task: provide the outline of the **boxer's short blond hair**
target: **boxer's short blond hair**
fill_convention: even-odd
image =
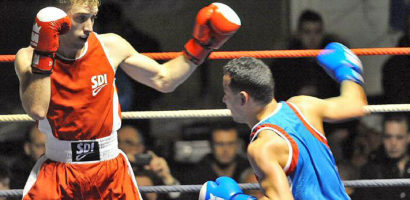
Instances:
[[[89,6],[97,6],[97,8],[100,4],[100,0],[55,0],[55,6],[67,12],[69,10],[70,10],[73,5],[78,4],[87,4]]]

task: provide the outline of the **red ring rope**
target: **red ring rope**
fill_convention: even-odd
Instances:
[[[276,50],[254,51],[225,51],[211,52],[209,59],[230,59],[247,56],[251,57],[260,58],[281,58],[304,57],[314,57],[318,55],[321,50],[319,48],[314,50]],[[410,48],[406,47],[394,47],[390,48],[371,48],[351,49],[354,53],[361,56],[374,55],[403,55],[410,54]],[[176,57],[182,54],[180,52],[164,52],[160,53],[141,53],[156,60],[168,60]],[[15,58],[15,55],[0,55],[0,62],[13,62]]]

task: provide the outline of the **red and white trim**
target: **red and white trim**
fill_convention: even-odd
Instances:
[[[315,128],[307,121],[305,117],[300,110],[295,104],[288,102],[285,103],[295,112],[295,113],[305,126],[308,130],[313,136],[324,144],[328,147],[329,147],[329,145],[327,139],[323,133],[319,131]]]
[[[269,124],[264,124],[255,128],[254,132],[252,132],[252,142],[262,130],[270,130],[274,132],[279,135],[279,136],[285,140],[288,146],[289,150],[288,160],[283,168],[284,172],[288,175],[292,174],[295,171],[297,163],[298,163],[299,153],[298,147],[296,143],[290,135],[284,130],[278,126],[277,125]]]

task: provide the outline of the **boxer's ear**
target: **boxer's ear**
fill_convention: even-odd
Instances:
[[[244,105],[249,99],[249,94],[247,92],[243,91],[240,92],[240,97],[241,105]]]

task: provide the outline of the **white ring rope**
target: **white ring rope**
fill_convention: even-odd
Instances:
[[[364,108],[367,112],[374,113],[392,112],[409,112],[410,110],[410,104],[388,104],[386,105],[369,105]]]
[[[136,111],[122,112],[122,119],[153,119],[176,118],[199,118],[222,117],[229,117],[232,115],[228,109],[211,109],[205,110],[188,110],[166,111]],[[389,104],[387,105],[369,105],[364,107],[365,111],[372,113],[397,112],[410,112],[410,104]],[[0,122],[23,122],[34,121],[32,118],[25,114],[11,114],[9,115],[0,115]]]

